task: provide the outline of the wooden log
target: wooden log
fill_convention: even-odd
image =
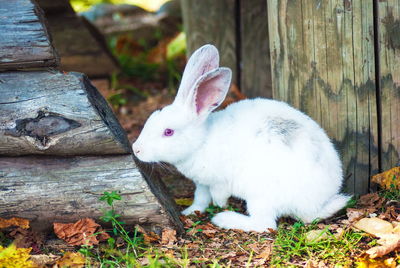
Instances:
[[[242,0],[240,3],[240,49],[241,53],[240,60],[240,89],[249,98],[261,97],[272,98],[272,92],[271,65],[269,50],[268,27],[267,1],[263,0]]]
[[[35,0],[44,11],[46,15],[47,16],[51,14],[57,13],[74,12],[68,0],[56,0],[58,1],[50,0]]]
[[[116,61],[109,51],[104,39],[89,22],[72,12],[66,12],[62,13],[50,13],[47,17],[49,28],[53,38],[53,43],[55,47],[60,55],[60,69],[64,71],[74,71],[81,72],[92,78],[109,77],[113,72],[118,70],[118,65]]]
[[[18,72],[0,73],[0,155],[17,155],[36,154],[59,155],[89,155],[122,154],[131,152],[130,145],[125,133],[109,106],[97,90],[90,83],[85,75],[78,73],[65,73],[45,71],[35,71],[33,72]]]
[[[117,156],[91,156],[67,158],[63,157],[35,156],[15,157],[0,157],[0,217],[21,217],[29,219],[33,228],[44,229],[50,228],[53,222],[72,222],[85,217],[98,219],[103,214],[102,209],[107,209],[107,205],[98,198],[106,191],[116,191],[122,196],[122,200],[114,202],[114,208],[117,213],[122,215],[121,219],[129,225],[137,223],[144,225],[151,225],[155,230],[168,226],[175,228],[179,231],[183,229],[179,218],[179,214],[174,203],[165,191],[164,187],[158,178],[144,178],[136,167],[131,155],[119,155]],[[145,182],[149,179],[149,185]]]
[[[301,1],[273,0],[267,2],[268,10],[269,30],[273,85],[273,98],[286,101],[303,111],[319,122],[336,144],[342,156],[345,176],[349,178],[346,182],[345,188],[348,192],[361,194],[367,192],[369,187],[369,177],[378,171],[378,140],[374,60],[373,10],[372,1],[343,1],[339,0],[319,1]]]
[[[237,47],[236,40],[236,30],[235,13],[236,9],[235,0],[221,0],[217,1],[213,0],[204,0],[200,1],[196,0],[181,0],[182,11],[184,26],[187,38],[187,50],[188,56],[192,54],[198,48],[207,43],[215,45],[220,50],[220,65],[231,68],[233,72],[233,82],[237,84],[237,76],[238,76],[236,52]]]
[[[382,167],[384,171],[400,164],[400,158],[399,154],[400,150],[400,86],[400,2],[392,0],[378,2],[379,17],[378,20],[378,37],[380,48],[379,47],[380,79],[381,116],[382,136]]]
[[[41,9],[29,0],[21,0],[9,1],[3,0],[0,4],[0,57],[0,70],[8,70],[33,67],[57,66],[58,62],[58,57],[51,43],[51,40],[46,28],[43,15]]]

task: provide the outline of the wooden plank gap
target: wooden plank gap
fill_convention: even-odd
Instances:
[[[235,18],[235,25],[236,53],[236,84],[239,88],[239,90],[243,92],[241,85],[241,80],[242,66],[241,61],[242,57],[241,52],[241,44],[242,40],[241,35],[241,0],[235,0],[234,18]]]
[[[378,166],[379,172],[382,172],[382,111],[381,90],[381,82],[380,75],[381,77],[380,64],[380,54],[379,31],[379,5],[378,0],[373,0],[373,20],[374,42],[375,67],[376,93],[377,122],[378,148]]]

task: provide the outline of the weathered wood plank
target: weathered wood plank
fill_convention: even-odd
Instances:
[[[32,67],[57,66],[58,62],[58,57],[51,43],[51,39],[47,31],[42,12],[36,5],[29,0],[16,0],[14,1],[0,0],[0,63],[0,70],[7,70]]]
[[[30,219],[34,228],[45,229],[50,227],[53,222],[72,222],[85,217],[98,218],[103,215],[102,209],[107,207],[104,203],[98,200],[104,191],[116,191],[122,196],[122,200],[114,203],[116,212],[122,215],[122,220],[128,224],[138,223],[142,225],[151,225],[155,230],[168,225],[182,231],[182,226],[179,220],[179,214],[172,200],[164,190],[159,180],[151,180],[157,187],[150,188],[134,163],[131,155],[124,155],[120,156],[99,156],[75,157],[69,158],[41,156],[11,157],[0,157],[0,217],[8,217],[15,216]]]
[[[204,0],[200,1],[196,0],[181,0],[183,20],[187,39],[187,50],[188,56],[201,46],[207,43],[215,45],[218,49],[220,53],[220,65],[231,68],[233,72],[233,82],[237,84],[237,75],[236,42],[235,6],[235,0],[221,0],[217,1],[211,0]]]
[[[50,0],[36,0],[36,1],[46,14],[46,16],[52,13],[56,13],[73,12],[73,9],[70,4],[68,0],[56,0],[58,1]]]
[[[240,90],[248,97],[263,97],[272,98],[272,93],[271,68],[270,60],[268,34],[268,26],[267,1],[263,0],[242,0],[240,3],[240,38],[241,42],[240,47],[241,54],[240,61]]]
[[[400,164],[400,159],[399,155],[400,149],[400,2],[396,0],[378,1],[379,18],[378,21],[380,51],[379,49],[380,72],[381,119],[382,129],[382,167],[384,171]]]
[[[125,133],[109,106],[97,90],[90,83],[86,76],[78,73],[72,73],[66,74],[58,72],[40,71],[33,72],[18,72],[0,73],[0,155],[17,155],[36,154],[59,155],[97,155],[130,153],[131,149]]]
[[[274,98],[286,101],[303,111],[319,122],[336,144],[342,156],[344,166],[345,176],[350,178],[346,181],[346,191],[356,193],[364,193],[368,191],[369,183],[369,175],[377,172],[378,167],[377,140],[377,122],[373,44],[373,14],[372,1],[304,1],[273,0],[267,2],[268,8],[269,32],[273,82],[273,94]]]
[[[52,13],[46,17],[48,21],[50,31],[52,35],[54,45],[60,55],[60,69],[64,71],[75,71],[84,73],[90,77],[107,77],[115,71],[118,70],[117,64],[114,58],[109,52],[102,36],[93,29],[95,27],[87,27],[89,22],[85,22],[83,18],[79,17],[73,12],[67,12],[63,13]]]

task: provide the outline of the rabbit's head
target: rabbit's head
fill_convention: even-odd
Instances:
[[[207,118],[210,113],[222,103],[229,89],[231,78],[231,70],[228,68],[219,67],[219,57],[217,49],[211,45],[205,45],[194,52],[187,63],[180,86],[175,99],[172,104],[154,112],[148,119],[140,135],[136,141],[132,146],[133,151],[137,158],[145,162],[167,162],[173,164],[177,163],[189,157],[192,153],[196,152],[199,148],[207,139]]]

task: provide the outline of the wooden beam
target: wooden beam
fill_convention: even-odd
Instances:
[[[122,154],[132,152],[125,132],[114,115],[111,109],[97,90],[90,83],[85,75],[78,73],[65,73],[45,71],[34,71],[30,72],[10,72],[0,73],[0,155],[18,155],[35,154],[58,155],[89,155]]]
[[[240,59],[240,89],[246,96],[251,98],[260,97],[272,98],[272,92],[271,65],[269,50],[267,2],[264,0],[240,0],[240,38],[241,42],[240,47],[241,54]]]
[[[70,12],[74,12],[69,2],[69,0],[56,0],[58,1],[50,0],[36,0],[36,1],[46,14],[46,16],[50,15],[52,13],[59,13]]]
[[[197,49],[203,45],[208,43],[216,46],[220,53],[220,65],[231,68],[233,72],[233,82],[237,84],[237,66],[236,51],[237,47],[236,40],[235,0],[204,0],[200,1],[196,0],[181,0],[183,20],[187,39],[187,51],[188,57]]]
[[[107,209],[107,205],[98,198],[106,191],[116,191],[122,196],[122,200],[114,202],[114,208],[117,213],[122,215],[121,219],[129,225],[139,224],[151,227],[156,230],[169,226],[175,228],[179,231],[183,230],[179,217],[179,213],[173,201],[167,194],[161,181],[155,177],[151,179],[152,188],[146,183],[146,178],[141,175],[130,155],[111,156],[59,157],[37,156],[13,157],[0,157],[0,217],[20,217],[29,219],[34,229],[49,229],[53,222],[73,222],[79,219],[87,217],[98,219],[103,214],[102,210]]]
[[[58,64],[58,57],[51,43],[51,39],[46,28],[44,17],[41,9],[32,2],[28,0],[18,0],[10,1],[2,0],[0,6],[0,70],[11,70],[23,68],[57,66]]]
[[[285,101],[300,109],[320,123],[334,141],[342,157],[345,175],[347,179],[345,187],[348,192],[361,194],[367,192],[369,187],[369,176],[378,171],[378,139],[375,83],[373,19],[373,8],[372,1],[344,1],[340,0],[318,1],[301,1],[273,0],[268,2],[268,10],[269,30],[273,83],[273,94],[274,98]]]
[[[103,37],[98,33],[94,27],[88,27],[89,22],[72,12],[66,12],[64,13],[52,13],[46,17],[49,23],[49,29],[53,37],[53,43],[60,55],[60,69],[64,71],[75,71],[84,73],[91,78],[108,77],[114,72],[118,70],[117,64],[114,58],[110,53]]]
[[[378,8],[379,12],[378,23],[378,37],[380,47],[379,51],[380,73],[381,122],[382,128],[382,167],[384,171],[400,164],[400,158],[399,154],[400,150],[400,2],[392,0],[378,1]]]

